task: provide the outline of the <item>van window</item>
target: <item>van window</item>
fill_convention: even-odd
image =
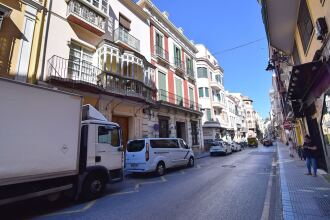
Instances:
[[[180,140],[180,143],[181,147],[185,149],[189,149],[189,147],[185,142],[184,140]]]
[[[98,128],[98,143],[109,144],[110,144],[115,147],[119,147],[120,145],[120,143],[119,128],[116,127],[100,126]]]
[[[177,140],[175,139],[170,140],[172,139],[161,139],[159,140],[150,140],[151,147],[154,148],[179,148],[179,145]]]
[[[145,140],[133,140],[135,141],[130,141],[127,146],[127,151],[130,152],[138,152],[142,150],[143,149],[144,149],[145,144]]]

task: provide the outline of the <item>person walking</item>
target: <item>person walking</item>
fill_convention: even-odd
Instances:
[[[289,155],[290,157],[294,157],[294,146],[293,142],[291,138],[290,137],[288,141],[289,151]]]
[[[316,145],[313,144],[309,135],[307,135],[305,136],[304,145],[304,150],[306,158],[306,163],[308,171],[309,172],[305,174],[308,175],[312,175],[311,168],[313,168],[313,176],[316,177],[317,175],[317,159],[316,161],[317,153],[317,149]]]

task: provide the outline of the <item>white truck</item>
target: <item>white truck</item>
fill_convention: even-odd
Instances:
[[[0,205],[40,196],[46,196],[50,199],[57,199],[63,192],[77,198],[81,196],[87,199],[93,199],[99,196],[104,192],[107,183],[123,180],[123,160],[122,133],[119,125],[108,121],[103,115],[90,105],[82,106],[82,96],[52,89],[0,78]]]

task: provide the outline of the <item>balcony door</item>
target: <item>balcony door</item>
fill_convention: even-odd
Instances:
[[[155,44],[156,48],[155,48],[156,50],[156,54],[164,58],[163,45],[163,36],[157,32],[156,33],[156,37],[155,39],[156,43],[155,41],[156,46]]]
[[[176,90],[176,96],[177,94],[176,103],[178,105],[183,106],[183,99],[182,84],[182,80],[178,78],[175,78]]]
[[[180,67],[181,67],[181,52],[180,48],[178,48],[175,44],[174,47],[174,60],[175,66]]]
[[[193,88],[191,87],[189,87],[189,96],[190,108],[193,109],[194,109],[194,95]]]
[[[73,43],[70,46],[69,60],[68,67],[68,75],[67,77],[72,79],[75,80],[79,80],[91,83],[96,83],[96,70],[93,66],[92,64],[93,56],[93,52],[92,52]],[[64,77],[66,76],[62,76],[60,77]]]
[[[166,74],[162,72],[158,71],[158,97],[159,95],[158,99],[162,101],[167,101],[167,97],[166,80]]]

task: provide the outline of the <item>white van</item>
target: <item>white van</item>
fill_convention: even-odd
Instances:
[[[166,168],[170,168],[180,166],[186,166],[190,167],[194,166],[194,154],[192,150],[185,142],[185,141],[179,138],[147,138],[143,139],[132,140],[128,142],[126,152],[126,171],[133,172],[156,172],[158,176],[164,175]]]

